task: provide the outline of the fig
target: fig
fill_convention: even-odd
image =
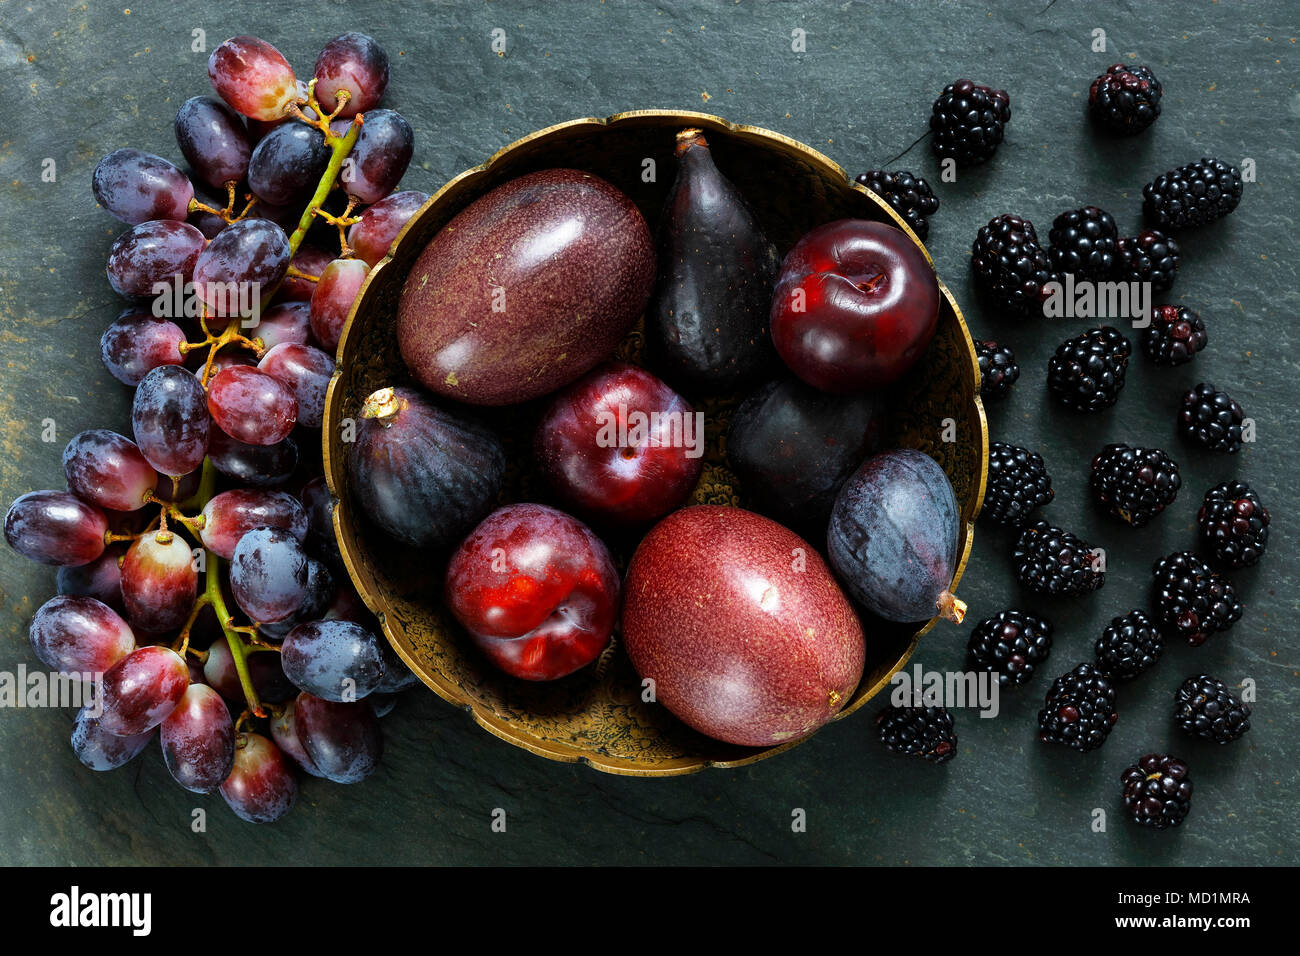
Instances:
[[[398,308],[397,331],[400,352],[420,384],[438,394],[476,405],[511,405],[546,394],[577,379],[611,353],[643,311],[654,279],[655,259],[650,232],[639,210],[626,195],[596,175],[572,169],[550,169],[514,179],[484,195],[454,217],[425,247],[407,278]]]
[[[685,723],[708,736],[743,746],[771,746],[806,736],[825,724],[847,703],[861,679],[865,657],[864,635],[854,610],[816,550],[792,531],[754,512],[723,506],[694,506],[670,514],[645,536],[630,562],[625,579],[622,627],[626,649],[640,677],[653,681],[654,698]]]
[[[696,128],[677,133],[678,173],[665,205],[657,237],[657,252],[661,270],[646,315],[646,342],[651,365],[671,381],[710,391],[727,391],[758,379],[778,366],[768,327],[773,288],[780,260],[775,246],[767,240],[745,200],[731,182],[719,172],[703,134]]]
[[[354,442],[350,444],[347,461],[354,493],[362,511],[392,537],[418,548],[450,547],[471,530],[491,509],[499,493],[505,470],[505,451],[496,437],[482,425],[439,407],[417,390],[406,388],[385,388],[370,394],[363,406]]]
[[[952,486],[940,465],[921,451],[900,448],[868,458],[841,488],[833,509],[828,532],[829,561],[852,596],[877,615],[893,622],[924,622],[937,614],[960,624],[967,606],[950,592],[958,556],[961,514]]]

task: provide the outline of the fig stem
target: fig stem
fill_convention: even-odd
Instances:
[[[688,128],[680,131],[676,134],[675,156],[681,157],[689,149],[695,146],[709,147],[701,129],[695,128]]]
[[[361,412],[361,417],[367,419],[375,419],[382,425],[389,428],[399,413],[407,404],[406,400],[399,397],[391,387],[377,390],[364,400]]]
[[[945,589],[941,594],[936,602],[941,617],[959,624],[963,621],[967,610],[967,604]]]

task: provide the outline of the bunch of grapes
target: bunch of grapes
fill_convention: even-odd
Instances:
[[[191,175],[167,160],[135,149],[120,149],[101,159],[92,176],[94,197],[129,228],[112,243],[106,269],[111,286],[130,303],[101,337],[102,360],[114,377],[134,389],[130,437],[101,428],[73,436],[62,454],[68,489],[29,492],[12,503],[3,526],[8,545],[31,560],[58,566],[58,594],[36,611],[29,634],[37,657],[54,672],[93,680],[95,693],[75,719],[71,742],[78,759],[95,771],[122,767],[157,737],[169,772],[188,791],[219,792],[239,817],[257,823],[279,819],[296,802],[298,770],[346,784],[375,771],[383,751],[379,721],[397,693],[419,681],[390,649],[347,579],[335,540],[318,448],[325,396],[342,327],[365,277],[427,195],[394,191],[413,154],[412,129],[397,112],[376,108],[388,83],[388,57],[372,37],[350,32],[328,42],[304,85],[278,49],[252,36],[234,37],[211,53],[208,75],[219,98],[194,96],[178,110],[174,133]],[[337,254],[303,242],[316,222],[339,247]],[[225,199],[204,201],[203,187]]]

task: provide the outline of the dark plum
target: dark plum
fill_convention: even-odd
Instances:
[[[297,780],[289,762],[275,744],[260,734],[246,733],[237,736],[233,769],[219,789],[224,800],[236,815],[249,823],[271,823],[285,816],[295,804],[298,793]]]
[[[153,220],[172,220],[184,222],[189,213],[189,203],[195,194],[188,178],[173,164],[164,158],[132,148],[123,148],[106,155],[97,165],[92,176],[92,189],[95,199],[114,217],[130,225],[136,225]]]
[[[95,714],[96,708],[88,704],[80,709],[75,719],[70,741],[72,749],[82,764],[94,771],[107,771],[123,766],[145,749],[157,735],[157,728],[152,728],[139,734],[125,736],[109,733],[100,726],[100,719]]]
[[[258,369],[274,378],[290,389],[297,403],[297,423],[308,428],[320,428],[322,424],[326,392],[335,368],[335,361],[330,355],[312,346],[287,343],[282,343],[269,349],[258,362]]]
[[[275,445],[289,436],[297,420],[298,406],[293,390],[277,378],[257,368],[233,365],[218,372],[208,384],[207,407],[216,425],[228,435],[242,442],[264,446]]]
[[[174,122],[174,133],[182,154],[201,179],[213,188],[223,189],[227,182],[239,182],[247,176],[251,152],[250,140],[244,122],[230,107],[214,97],[196,96],[185,101],[179,109]]]
[[[290,532],[272,528],[258,528],[245,533],[236,546],[230,562],[230,585],[236,603],[254,622],[275,622],[291,616],[307,595],[308,561],[297,538]]]
[[[105,535],[108,531],[108,519],[100,510],[82,501],[70,492],[47,490],[26,493],[14,501],[6,514],[4,526],[5,539],[11,548],[29,559],[43,564],[59,566],[76,566],[88,564],[101,556],[106,548]]]
[[[950,592],[957,565],[961,521],[960,509],[949,480],[937,462],[923,453],[909,448],[885,452],[867,459],[843,486],[835,502],[828,531],[828,551],[830,563],[853,597],[879,616],[891,621],[914,622],[929,620],[937,614],[960,623],[967,607]]]
[[[340,176],[341,186],[350,197],[364,204],[375,203],[392,193],[405,172],[414,151],[414,133],[408,122],[398,112],[388,109],[376,109],[365,113],[363,126],[352,152],[345,161]]]
[[[296,443],[291,436],[273,445],[251,445],[232,438],[219,429],[213,429],[208,449],[208,455],[214,466],[219,472],[245,485],[260,487],[275,487],[283,484],[291,478],[298,464],[298,452]]]
[[[288,531],[301,542],[305,539],[308,531],[308,517],[298,499],[283,491],[256,489],[232,489],[212,497],[201,511],[204,521],[199,537],[207,548],[226,560],[230,560],[240,539],[249,531],[259,528],[274,528]]]
[[[160,725],[160,738],[165,764],[174,779],[187,790],[197,793],[208,793],[217,789],[230,774],[235,762],[235,729],[229,710],[219,694],[209,686],[202,684],[191,684],[174,709]]]
[[[406,223],[430,198],[428,194],[416,191],[401,191],[393,194],[370,206],[361,214],[360,219],[349,228],[347,238],[355,256],[373,268],[388,252],[392,244]]]
[[[189,668],[183,659],[169,648],[151,645],[137,649],[117,663],[104,674],[102,685],[102,700],[103,712],[99,719],[99,726],[104,731],[121,736],[132,736],[144,733],[157,726],[173,711],[184,695],[189,685]]]
[[[355,441],[349,446],[347,462],[355,495],[364,513],[390,535],[410,545],[425,548],[448,547],[464,536],[491,508],[499,493],[505,470],[505,451],[495,436],[481,425],[437,406],[419,392],[408,388],[380,389],[365,400],[357,426]]]
[[[207,246],[194,264],[193,275],[199,295],[211,315],[228,318],[248,312],[247,307],[278,284],[286,275],[291,256],[289,240],[283,228],[270,220],[250,218],[232,224],[223,230]]]
[[[30,626],[29,637],[37,658],[51,670],[72,675],[88,674],[100,675],[137,648],[131,627],[111,608],[91,596],[59,595],[49,600],[36,611]]]
[[[251,189],[259,198],[274,205],[287,205],[313,192],[329,162],[331,153],[320,130],[299,121],[279,124],[258,142],[252,153],[248,170],[248,180]]]
[[[209,445],[210,419],[207,407],[207,396],[199,380],[181,365],[166,365],[153,369],[142,380],[134,396],[132,412],[133,431],[136,444],[145,458],[156,471],[169,476],[186,475],[200,467]]]
[[[106,268],[107,279],[115,292],[128,299],[141,300],[151,297],[157,284],[164,283],[169,287],[179,275],[182,283],[189,282],[209,241],[197,228],[182,221],[156,220],[140,223],[118,236],[110,247]]]
[[[106,368],[118,381],[130,386],[137,386],[147,374],[155,368],[166,365],[180,365],[185,359],[179,348],[186,340],[185,332],[171,320],[155,318],[147,312],[129,310],[112,323],[104,332],[100,341],[101,358]]]
[[[300,689],[326,700],[341,702],[350,702],[366,697],[380,685],[384,676],[384,660],[381,650],[381,641],[375,634],[352,622],[340,620],[316,620],[299,624],[288,633],[281,646],[281,660],[286,676]]]
[[[370,36],[357,32],[349,32],[331,39],[321,51],[315,63],[316,95],[322,108],[332,113],[338,106],[336,94],[341,90],[346,90],[350,97],[338,113],[339,117],[348,118],[371,109],[382,99],[389,80],[389,61],[386,51]],[[370,114],[366,115],[366,122],[370,122]]]
[[[365,700],[349,703],[328,701],[304,692],[295,699],[294,718],[298,737],[311,761],[324,777],[334,782],[348,784],[358,782],[369,776],[377,769],[383,753],[382,731],[371,704]]]
[[[69,489],[83,499],[102,508],[119,511],[134,511],[146,505],[145,495],[152,494],[159,475],[145,458],[134,442],[107,429],[94,429],[79,433],[70,440],[63,453],[63,466]]]
[[[147,533],[136,539],[128,549],[121,567],[121,586],[128,619],[135,628],[148,634],[158,634],[179,628],[185,623],[197,597],[198,575],[190,545],[178,535],[169,531]]]

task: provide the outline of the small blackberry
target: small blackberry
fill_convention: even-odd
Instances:
[[[1189,552],[1176,552],[1157,561],[1153,567],[1154,577],[1152,595],[1154,616],[1163,636],[1167,638],[1181,637],[1193,646],[1200,646],[1214,633],[1227,630],[1242,617],[1243,608],[1230,581],[1215,572],[1197,556]]]
[[[1051,502],[1055,494],[1041,455],[1010,443],[995,441],[990,443],[988,478],[982,516],[1000,524],[1019,526],[1038,508]]]
[[[892,704],[880,712],[876,721],[881,742],[890,751],[901,755],[921,757],[931,762],[944,763],[956,755],[957,738],[952,717],[945,707],[937,706],[897,706]]]
[[[1156,230],[1146,230],[1133,237],[1122,237],[1117,242],[1118,263],[1115,278],[1123,282],[1149,282],[1153,292],[1164,292],[1172,287],[1181,261],[1180,247],[1174,239]]]
[[[1250,729],[1251,708],[1233,694],[1225,683],[1207,674],[1187,678],[1176,692],[1173,716],[1176,723],[1185,733],[1221,744],[1226,744],[1239,738]]]
[[[1133,610],[1128,615],[1114,617],[1109,626],[1104,629],[1095,646],[1095,656],[1098,669],[1112,680],[1124,681],[1131,680],[1156,663],[1162,650],[1162,639],[1158,630],[1142,610]]]
[[[980,229],[972,246],[972,265],[977,291],[992,306],[1015,318],[1024,319],[1042,315],[1043,303],[1046,297],[1045,286],[1057,279],[1046,251],[1040,246],[1032,222],[1017,216],[1006,214],[994,218]]]
[[[1218,563],[1231,569],[1238,569],[1256,564],[1266,550],[1270,517],[1269,512],[1248,484],[1232,479],[1215,486],[1207,492],[1197,517],[1201,540],[1205,548]]]
[[[1232,212],[1241,200],[1242,181],[1239,169],[1206,156],[1197,162],[1165,172],[1143,188],[1144,214],[1156,226],[1174,228],[1201,226],[1215,221]]]
[[[1026,683],[1034,674],[1036,665],[1042,664],[1050,655],[1053,627],[1048,621],[1019,610],[1012,609],[1000,612],[997,616],[980,621],[972,631],[968,645],[968,670],[997,673],[1001,688],[1017,687]]]
[[[1233,454],[1238,452],[1242,444],[1242,428],[1245,417],[1241,406],[1226,393],[1217,389],[1211,383],[1201,383],[1184,394],[1178,418],[1178,427],[1184,437],[1210,450]]]
[[[1204,349],[1208,341],[1205,324],[1199,315],[1185,307],[1170,305],[1160,305],[1153,309],[1151,323],[1141,334],[1141,346],[1148,359],[1158,366],[1178,366],[1191,361],[1199,351]]]
[[[1074,273],[1076,280],[1102,281],[1110,278],[1117,266],[1118,232],[1114,219],[1110,214],[1095,206],[1086,207],[1062,213],[1056,217],[1049,235],[1049,256],[1053,269],[1059,274]]]
[[[882,198],[904,219],[922,241],[928,237],[928,218],[938,211],[940,203],[925,179],[914,175],[908,171],[897,171],[873,170],[856,177],[856,181]]]
[[[1145,755],[1121,774],[1123,802],[1131,817],[1137,824],[1159,830],[1179,826],[1188,815],[1193,788],[1186,763],[1173,756],[1152,753]]]
[[[1081,663],[1070,672],[1057,678],[1047,692],[1044,707],[1038,716],[1040,741],[1060,744],[1082,752],[1097,749],[1104,743],[1118,717],[1115,704],[1115,691],[1111,681],[1091,663]]]
[[[1108,131],[1120,135],[1133,135],[1151,126],[1159,116],[1161,109],[1162,87],[1150,69],[1144,66],[1130,66],[1115,64],[1092,82],[1089,93],[1089,111],[1094,120]]]
[[[1011,118],[1009,95],[1003,90],[995,90],[966,79],[961,79],[945,87],[933,104],[930,126],[933,133],[932,146],[934,153],[942,159],[951,157],[961,166],[977,165],[991,159],[1003,138],[1005,125]]]
[[[1134,447],[1118,443],[1105,445],[1091,464],[1090,488],[1096,501],[1111,514],[1134,527],[1143,527],[1175,500],[1181,481],[1178,464],[1162,450]]]
[[[1061,596],[1085,594],[1103,587],[1105,571],[1094,568],[1094,548],[1073,534],[1055,527],[1044,519],[1022,529],[1014,547],[1013,560],[1017,576],[1021,584],[1037,592]]]
[[[975,341],[975,345],[981,378],[980,393],[985,399],[1004,399],[1010,392],[1020,373],[1013,350],[992,341]]]
[[[1130,341],[1114,327],[1107,326],[1088,331],[1061,344],[1049,361],[1047,380],[1049,390],[1056,400],[1067,407],[1084,412],[1095,412],[1114,405],[1124,385],[1127,365],[1132,349]]]

